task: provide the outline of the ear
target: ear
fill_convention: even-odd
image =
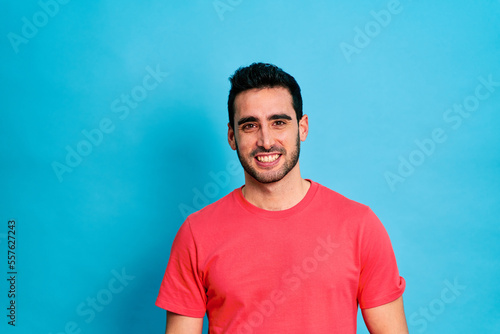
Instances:
[[[229,122],[228,125],[228,142],[230,146],[233,150],[236,150],[235,135],[234,130],[231,126]]]
[[[299,122],[299,132],[300,140],[304,142],[307,137],[309,128],[308,121],[308,116],[305,114],[304,114]]]

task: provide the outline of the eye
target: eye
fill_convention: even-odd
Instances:
[[[278,120],[274,122],[275,125],[280,126],[287,124],[285,123],[287,122],[280,120]]]
[[[247,124],[243,124],[241,128],[243,129],[241,130],[250,130],[256,127],[255,124],[251,123],[245,123]]]

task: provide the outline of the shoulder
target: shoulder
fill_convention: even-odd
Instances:
[[[318,184],[318,189],[312,205],[312,210],[316,212],[315,216],[324,217],[329,217],[336,224],[343,226],[348,230],[356,234],[362,233],[374,229],[380,229],[382,226],[381,222],[369,206],[351,199],[325,186]]]
[[[326,207],[341,211],[349,212],[352,214],[365,214],[372,210],[366,205],[351,199],[329,188],[318,183],[316,183],[318,188],[317,193],[315,197],[315,201]]]
[[[212,229],[215,222],[223,220],[231,214],[238,210],[238,204],[236,199],[239,188],[238,188],[216,201],[193,213],[187,217],[187,220],[193,228],[198,228],[210,222]]]

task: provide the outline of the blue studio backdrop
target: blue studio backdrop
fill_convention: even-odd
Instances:
[[[22,334],[163,333],[166,313],[154,305],[175,233],[187,215],[244,184],[243,172],[226,139],[228,78],[238,67],[257,61],[274,63],[291,73],[302,87],[305,113],[309,115],[310,133],[300,152],[302,174],[352,199],[370,206],[383,222],[391,238],[401,274],[406,279],[405,310],[411,333],[500,333],[499,245],[500,179],[500,2],[495,0],[471,1],[392,0],[328,1],[250,1],[246,0],[146,1],[7,0],[1,2],[1,119],[0,258],[1,332]],[[368,333],[359,316],[358,333]]]

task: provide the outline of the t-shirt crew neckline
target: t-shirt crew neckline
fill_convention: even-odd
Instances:
[[[302,200],[294,206],[288,209],[276,211],[266,210],[258,207],[254,205],[247,201],[242,192],[243,186],[235,190],[235,197],[238,203],[245,209],[251,213],[264,218],[276,219],[280,219],[288,217],[298,213],[308,206],[314,197],[319,187],[317,183],[309,179],[305,179],[311,183],[308,191]]]

